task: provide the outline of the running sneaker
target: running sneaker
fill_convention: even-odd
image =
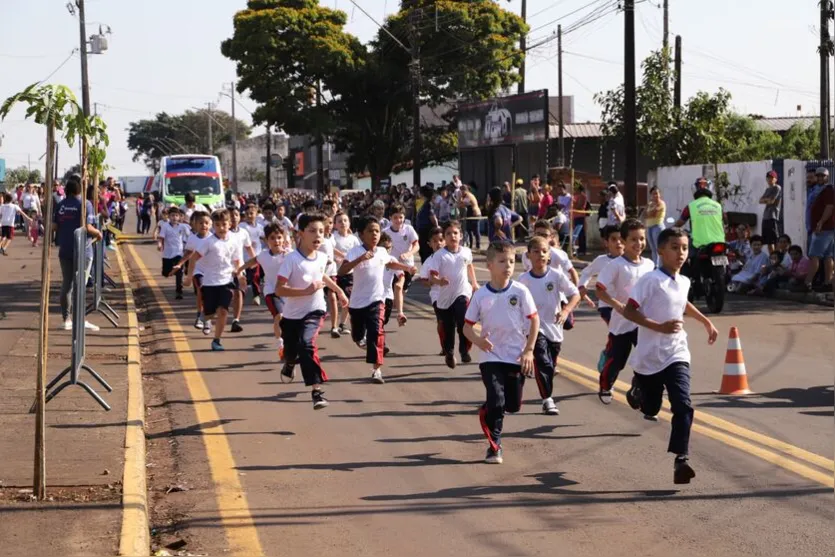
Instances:
[[[384,351],[384,356],[387,356],[390,352],[390,348],[388,346],[384,346],[383,353]]]
[[[349,327],[346,324],[342,323],[344,324],[340,324],[338,329],[340,334],[345,335],[350,335],[351,331]]]
[[[467,364],[472,362],[472,358],[470,354],[468,353],[465,353],[461,354],[461,362]]]
[[[654,422],[658,422],[659,420],[659,418],[657,416],[645,414],[644,416],[643,416],[645,420]]]
[[[377,370],[373,370],[371,378],[374,383],[381,384],[385,383],[385,381],[383,377],[382,372],[380,369],[375,369]]]
[[[674,484],[689,484],[691,479],[693,479],[696,475],[694,469],[690,466],[688,458],[685,456],[677,456],[674,465]]]
[[[295,366],[288,363],[285,363],[280,373],[282,382],[292,382],[295,378]]]
[[[542,410],[543,414],[550,415],[559,415],[559,410],[556,404],[550,397],[543,400],[542,405]]]
[[[363,338],[356,344],[361,348],[363,348],[367,346],[367,342],[365,338]]]
[[[211,344],[211,350],[214,351],[225,351],[225,349],[222,345],[219,339],[214,339]]]
[[[257,295],[253,297],[253,304],[256,306],[260,306],[261,304],[261,300],[260,296],[257,296]]]
[[[101,329],[96,325],[87,321],[84,322],[85,329],[92,331],[98,331]]]
[[[485,463],[490,464],[503,464],[503,455],[501,446],[497,450],[493,450],[492,446],[487,449],[487,452],[485,458]]]
[[[72,320],[69,318],[64,321],[62,326],[64,331],[71,331],[73,326]]]
[[[314,410],[319,410],[325,408],[329,406],[329,402],[324,396],[324,391],[320,390],[313,390],[312,393],[313,406]]]
[[[212,333],[212,321],[210,320],[205,320],[203,324],[203,333],[206,337]]]
[[[175,296],[175,299],[178,300],[182,300],[183,298],[183,293],[181,292],[177,292]]]
[[[456,365],[456,361],[454,356],[455,355],[447,353],[449,354],[445,354],[445,362],[447,366],[451,369],[455,369]]]
[[[231,332],[234,333],[242,332],[244,330],[243,329],[238,320],[233,320],[233,322],[231,326]]]
[[[611,404],[613,399],[613,395],[611,390],[605,390],[601,389],[598,394],[600,400],[603,404],[607,405]]]
[[[198,316],[195,320],[194,324],[194,328],[200,330],[204,328],[204,323],[200,316]]]
[[[629,405],[632,409],[637,410],[640,408],[642,400],[642,393],[638,385],[635,377],[633,376],[631,387],[626,394],[626,398]]]
[[[2,248],[0,248],[0,254],[5,255],[9,255],[6,252],[6,250]]]
[[[340,330],[337,328],[332,328],[331,331],[331,337],[334,338],[339,338],[341,337]]]

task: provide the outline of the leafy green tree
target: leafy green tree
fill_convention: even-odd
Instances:
[[[17,184],[34,183],[38,183],[42,182],[41,170],[37,169],[29,170],[28,166],[20,166],[13,169],[8,169],[6,172],[5,182],[7,185],[16,186]]]
[[[794,124],[782,137],[782,143],[779,150],[779,158],[803,160],[812,160],[817,158],[819,154],[820,144],[820,121],[816,119],[812,125],[808,126],[798,123]]]

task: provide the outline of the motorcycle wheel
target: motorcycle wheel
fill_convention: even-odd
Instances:
[[[713,267],[711,280],[705,281],[705,298],[708,309],[711,313],[719,313],[723,310],[726,289],[724,275],[721,268]]]

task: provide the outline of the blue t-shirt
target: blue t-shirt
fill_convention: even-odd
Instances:
[[[74,231],[81,226],[81,199],[77,197],[69,197],[60,202],[56,207],[54,215],[54,221],[57,227],[57,240],[59,247],[59,259],[73,259],[74,255]],[[96,215],[92,203],[88,200],[86,203],[87,219],[87,223],[96,225]],[[92,257],[92,240],[88,238],[86,249],[86,253],[88,257]]]
[[[434,214],[431,202],[425,201],[418,212],[416,218],[416,229],[420,230],[425,229],[432,227],[432,223],[431,218]]]
[[[505,235],[505,240],[510,241],[511,237],[511,223],[521,218],[519,215],[512,211],[504,205],[500,205],[492,216],[492,217],[488,219],[488,236],[490,241],[497,240],[494,222],[497,218],[501,218],[502,221],[501,230]]]

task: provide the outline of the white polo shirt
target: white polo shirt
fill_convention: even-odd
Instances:
[[[598,277],[597,286],[602,288],[613,298],[624,304],[628,301],[633,287],[641,277],[654,270],[655,264],[650,260],[642,257],[638,263],[628,260],[624,255],[613,260],[603,268]],[[617,311],[613,311],[609,324],[609,333],[616,335],[621,335],[635,330],[637,325],[627,320]]]
[[[418,236],[414,228],[410,225],[404,223],[398,231],[394,230],[391,225],[384,230],[392,239],[392,246],[391,255],[397,260],[409,265],[414,265],[414,253],[407,260],[403,261],[400,258],[401,255],[412,249],[413,243],[418,241]]]
[[[593,277],[598,276],[603,269],[617,257],[606,254],[597,257],[586,267],[582,271],[579,278],[579,282],[578,286],[587,288],[590,281]],[[602,300],[598,300],[598,308],[611,307]]]
[[[389,269],[387,267],[384,272],[383,278],[384,290],[384,300],[393,300],[394,298],[393,284],[395,276],[396,278],[403,274],[403,271]]]
[[[221,239],[214,235],[209,236],[197,246],[196,250],[201,256],[203,275],[203,286],[223,286],[231,283],[236,269],[241,263],[239,252],[239,242],[228,233],[226,239]]]
[[[287,254],[279,268],[277,277],[287,279],[287,286],[294,288],[304,288],[314,282],[321,282],[324,276],[328,258],[320,251],[313,252],[308,259],[297,249]],[[318,289],[314,294],[303,296],[292,296],[284,297],[284,310],[282,316],[288,319],[302,319],[313,311],[320,311],[325,312],[327,308],[323,289]]]
[[[355,234],[342,235],[338,231],[334,230],[332,234],[335,249],[346,255],[352,248],[362,245],[359,239]],[[345,258],[336,256],[336,260],[337,266],[341,265]]]
[[[333,277],[337,275],[337,269],[335,260],[333,235],[330,237],[324,237],[321,243],[318,251],[319,251],[325,254],[327,258],[327,267],[325,272],[326,276]]]
[[[550,267],[543,276],[534,275],[532,270],[519,276],[519,282],[527,287],[531,293],[540,318],[540,331],[550,342],[564,342],[563,326],[557,324],[557,315],[563,306],[563,296],[566,300],[579,293],[578,289],[562,271]]]
[[[286,256],[284,253],[280,252],[273,255],[269,249],[263,249],[256,257],[264,272],[264,277],[265,285],[264,290],[265,294],[270,294],[275,295],[277,280],[280,268]]]
[[[560,269],[569,277],[570,273],[574,268],[573,264],[565,251],[552,246],[550,249],[550,262],[549,264],[551,268]],[[529,271],[533,268],[527,252],[523,252],[522,259],[523,267],[525,271]]]
[[[435,277],[448,279],[450,284],[446,286],[439,286],[437,305],[438,309],[448,309],[458,297],[463,296],[470,298],[473,294],[472,287],[469,280],[468,267],[473,261],[471,249],[460,245],[458,251],[453,253],[446,247],[439,249],[427,262],[428,272]]]
[[[257,224],[252,225],[246,222],[241,222],[239,228],[244,230],[250,235],[250,243],[253,248],[256,257],[262,250],[262,241],[265,239],[264,226]],[[244,261],[247,262],[250,258],[247,252],[244,252]]]
[[[673,277],[663,270],[657,269],[643,276],[634,286],[627,303],[636,308],[649,319],[661,323],[673,320],[683,320],[691,281],[680,273]],[[690,363],[691,358],[687,341],[687,334],[683,329],[676,334],[667,334],[659,333],[639,326],[637,346],[633,350],[628,362],[637,374],[652,375],[662,371],[674,363],[681,362]]]
[[[426,280],[430,278],[429,266],[429,262],[434,256],[438,252],[434,252],[422,265],[419,271],[419,278]],[[431,285],[429,290],[429,294],[430,300],[433,305],[437,302],[440,290],[440,285]]]
[[[374,257],[357,265],[354,269],[354,281],[349,302],[349,308],[357,309],[364,308],[376,302],[385,301],[384,277],[387,264],[397,261],[384,248],[377,246],[374,250]],[[367,251],[363,244],[351,249],[346,255],[346,260],[350,262],[364,255]]]
[[[180,223],[173,225],[169,222],[163,222],[160,226],[159,237],[163,239],[163,250],[162,255],[163,259],[171,259],[175,257],[183,255],[184,245],[191,233],[190,227],[184,223]]]
[[[245,258],[248,257],[246,248],[252,246],[252,244],[249,233],[239,226],[236,230],[229,229],[227,235],[233,238],[238,247],[238,256],[241,261],[245,261]]]
[[[465,319],[470,325],[481,324],[482,330],[481,335],[487,337],[493,345],[492,352],[481,352],[480,363],[491,362],[499,362],[519,365],[530,327],[529,319],[538,313],[531,292],[522,283],[512,280],[504,290],[496,291],[488,283],[479,288],[473,295],[468,306]]]
[[[201,237],[196,234],[191,234],[185,244],[184,250],[193,252],[198,251],[199,246],[209,238],[213,234],[207,234],[201,238]],[[204,273],[204,262],[202,257],[195,263],[193,263],[194,267],[193,266],[192,276],[202,276]]]

